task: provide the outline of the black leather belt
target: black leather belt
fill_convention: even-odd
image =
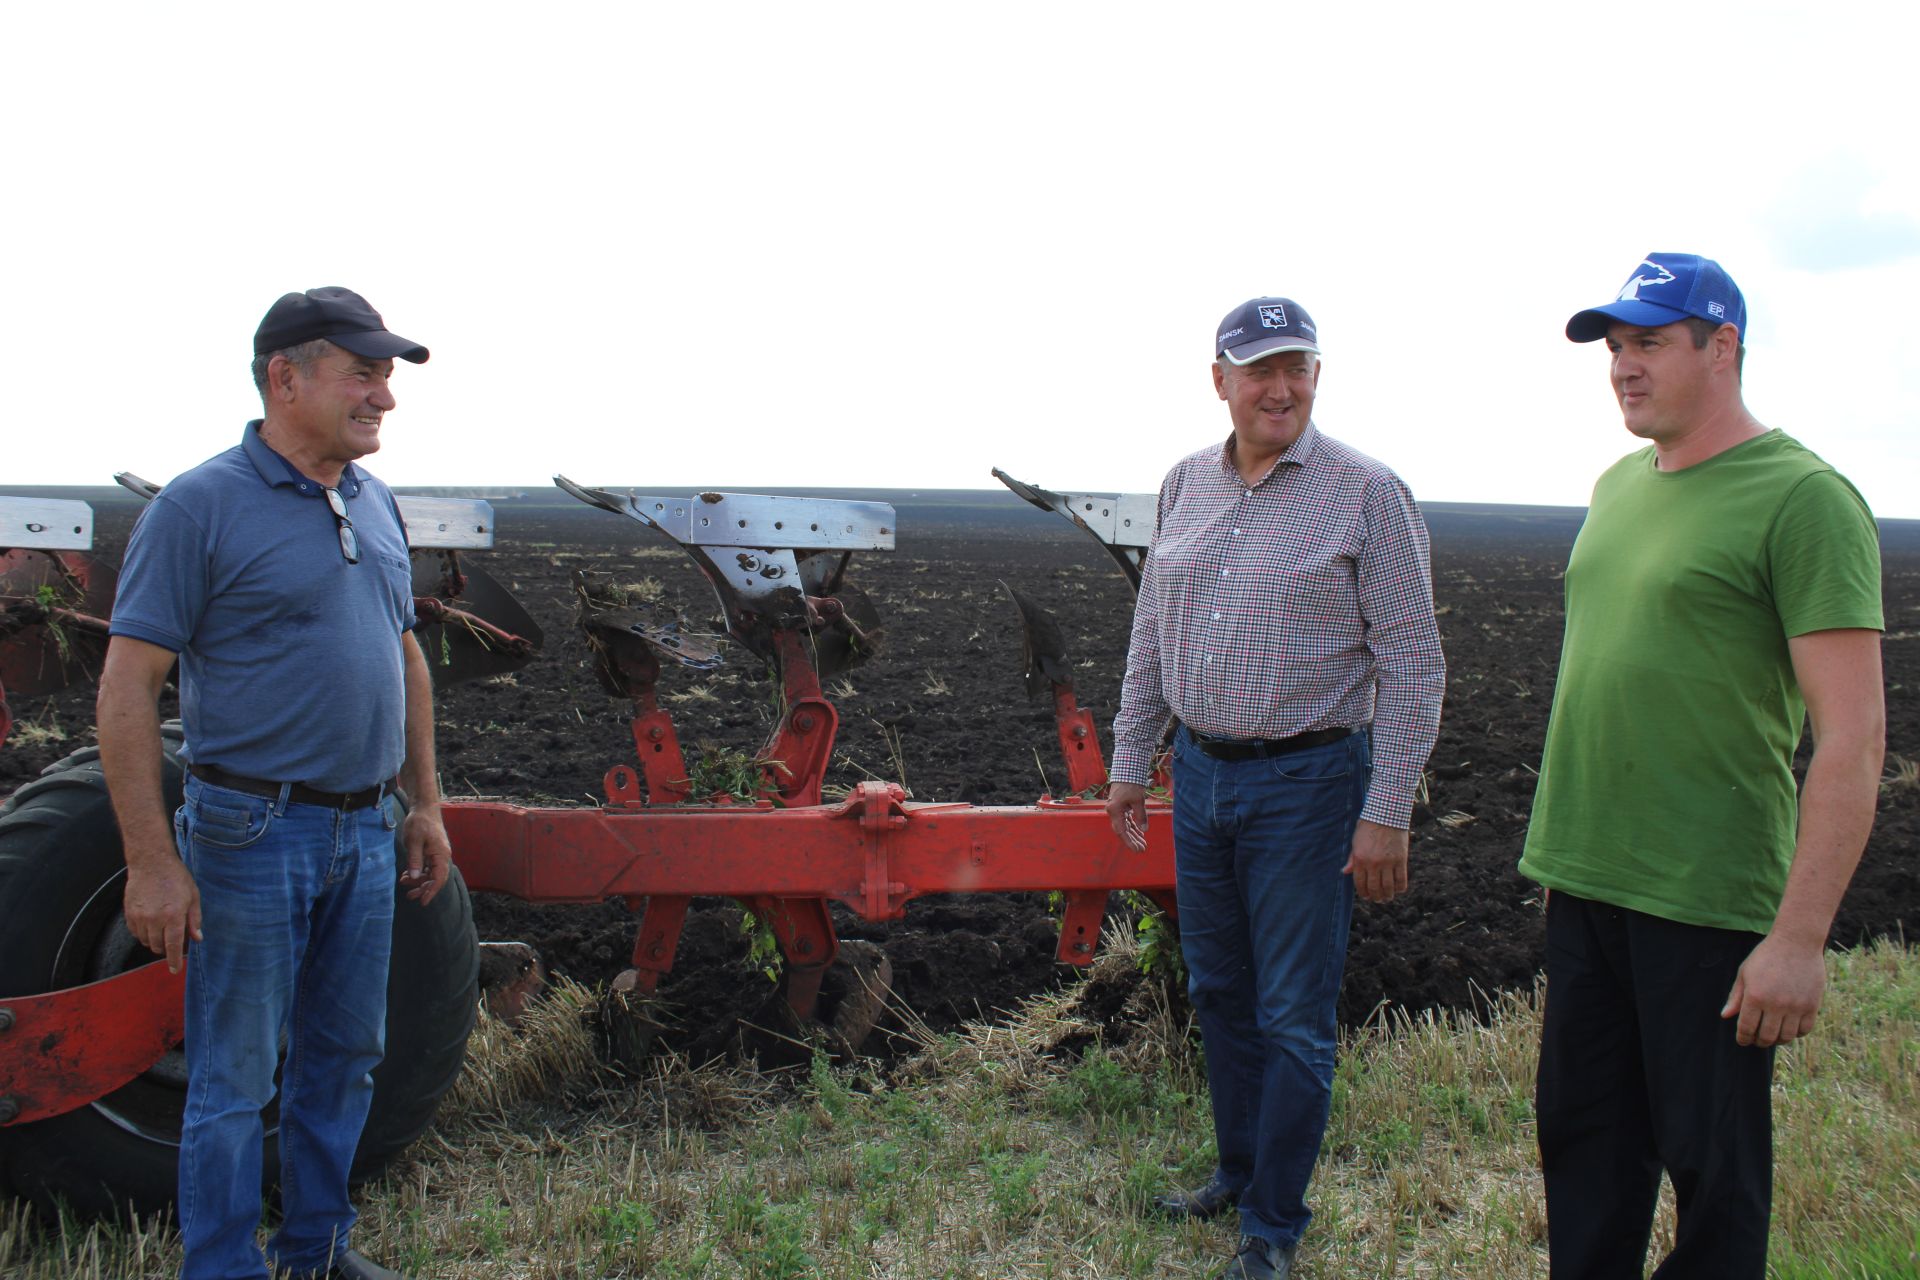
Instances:
[[[348,811],[355,811],[375,806],[394,790],[394,778],[365,789],[349,793],[327,792],[298,783],[292,784],[288,794],[291,802]],[[215,765],[189,764],[189,773],[205,782],[230,790],[262,797],[278,798],[283,784],[276,782],[250,778],[233,774]]]
[[[1239,761],[1251,759],[1276,757],[1341,740],[1357,732],[1353,726],[1340,726],[1304,732],[1279,739],[1234,739],[1210,737],[1188,727],[1186,731],[1195,746],[1210,757],[1224,761]]]

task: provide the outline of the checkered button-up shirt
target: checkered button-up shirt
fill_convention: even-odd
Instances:
[[[1180,460],[1161,485],[1157,526],[1142,576],[1114,740],[1113,780],[1143,784],[1170,714],[1206,736],[1275,739],[1322,728],[1374,724],[1374,773],[1362,817],[1383,825],[1407,828],[1417,784],[1438,732],[1445,670],[1433,604],[1428,534],[1405,483],[1385,466],[1309,426],[1251,486],[1238,475],[1227,446],[1211,446]]]

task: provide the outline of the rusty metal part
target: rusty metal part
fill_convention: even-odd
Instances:
[[[669,714],[658,706],[656,695],[662,660],[697,671],[715,670],[723,663],[720,638],[684,631],[678,624],[652,625],[636,610],[615,602],[614,593],[575,570],[574,577],[578,621],[586,635],[596,677],[610,694],[631,699],[635,709],[632,731],[645,785],[644,796],[637,777],[622,765],[609,770],[605,782],[608,803],[624,807],[685,802],[690,790],[690,776]]]
[[[1002,581],[1002,585],[1018,609],[1022,624],[1022,651],[1025,687],[1030,699],[1051,691],[1055,683],[1071,683],[1070,663],[1061,629],[1050,613],[1036,601]]]
[[[415,634],[438,682],[463,682],[509,673],[526,666],[545,641],[542,630],[512,593],[483,569],[460,563],[457,549],[413,550],[411,568],[415,610],[422,624]]]
[[[0,551],[0,686],[18,694],[48,694],[97,679],[103,663],[117,574],[110,566],[84,551],[15,549]]]
[[[494,1019],[517,1026],[523,1018],[527,1004],[546,989],[547,969],[537,950],[528,943],[513,941],[488,941],[480,943],[478,985],[488,1012]]]
[[[162,486],[138,476],[128,471],[114,473],[113,479],[125,489],[149,502],[159,495]]]
[[[164,962],[154,962],[89,985],[38,995],[7,997],[0,1001],[7,1025],[0,1029],[0,1097],[13,1103],[1,1124],[28,1123],[76,1109],[133,1080],[181,1040],[184,1030],[184,974],[169,974]]]
[[[1025,686],[1031,699],[1045,689],[1053,698],[1057,736],[1068,776],[1067,789],[1070,794],[1090,796],[1107,784],[1108,774],[1092,713],[1078,705],[1071,675],[1071,664],[1060,628],[1050,613],[1030,598],[1002,582],[1021,613]]]
[[[731,637],[771,665],[782,661],[776,633],[796,629],[812,636],[820,656],[811,659],[827,676],[871,657],[879,642],[878,618],[864,598],[846,589],[845,574],[854,550],[892,550],[895,541],[893,508],[885,503],[703,492],[684,499],[623,494],[579,485],[563,476],[554,476],[556,485],[581,502],[626,516],[668,537],[695,561],[717,596]]]
[[[1157,519],[1157,497],[1152,494],[1111,494],[1089,495],[1062,494],[1022,482],[995,467],[991,474],[1016,494],[1035,506],[1063,515],[1102,544],[1137,593],[1147,552]]]

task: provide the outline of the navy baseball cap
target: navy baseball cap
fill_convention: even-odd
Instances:
[[[1656,328],[1692,317],[1734,325],[1743,342],[1746,319],[1743,296],[1728,274],[1713,260],[1691,254],[1651,253],[1635,268],[1612,303],[1576,313],[1566,325],[1566,337],[1575,342],[1590,342],[1604,337],[1609,326],[1617,322]]]
[[[1262,297],[1250,300],[1232,311],[1220,324],[1214,345],[1216,358],[1223,357],[1236,366],[1244,366],[1276,352],[1296,351],[1319,352],[1316,328],[1309,314],[1293,300],[1280,297]]]
[[[341,287],[324,287],[282,296],[267,312],[254,336],[254,354],[261,355],[323,338],[354,354],[375,359],[399,358],[422,364],[430,357],[426,347],[388,332],[379,313],[359,294]]]

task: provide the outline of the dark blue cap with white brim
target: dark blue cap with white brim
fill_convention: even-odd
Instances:
[[[1290,299],[1279,297],[1263,297],[1250,300],[1234,310],[1222,321],[1216,334],[1215,358],[1224,358],[1236,366],[1243,366],[1275,353],[1293,351],[1319,352],[1316,327],[1305,309]]]

